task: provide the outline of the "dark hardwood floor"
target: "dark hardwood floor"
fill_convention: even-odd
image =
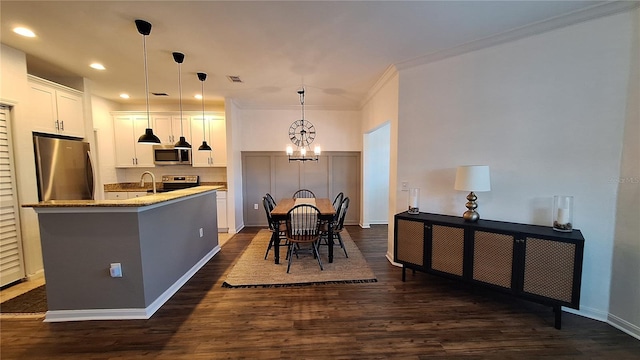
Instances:
[[[421,359],[463,357],[467,359],[497,358],[502,359],[636,359],[640,358],[640,342],[607,324],[567,313],[563,314],[563,330],[553,328],[553,314],[550,308],[491,292],[473,291],[455,282],[422,273],[408,274],[406,283],[401,281],[401,270],[389,263],[385,257],[387,246],[387,227],[379,225],[370,229],[348,226],[348,231],[367,259],[378,279],[378,283],[321,285],[300,287],[231,289],[221,287],[226,273],[258,230],[254,228],[245,229],[226,243],[220,252],[149,320],[47,323],[34,319],[1,319],[0,359],[215,359],[222,358],[279,359]]]

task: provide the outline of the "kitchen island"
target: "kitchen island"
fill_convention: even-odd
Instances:
[[[220,250],[217,233],[216,194],[217,186],[200,186],[191,188],[124,200],[56,200],[24,205],[24,207],[33,207],[38,215],[45,273],[48,310],[44,320],[48,322],[89,320],[148,319],[193,275]]]

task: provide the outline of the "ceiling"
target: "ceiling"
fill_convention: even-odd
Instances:
[[[186,58],[182,66],[183,99],[188,105],[201,103],[193,97],[203,86],[207,104],[224,103],[225,97],[241,108],[280,108],[299,105],[297,90],[304,86],[306,90],[305,105],[333,109],[360,109],[369,91],[391,65],[416,64],[474,43],[494,38],[587,8],[605,6],[602,1],[43,1],[2,1],[0,5],[0,42],[27,53],[28,72],[46,78],[84,77],[90,80],[92,94],[117,102],[144,103],[145,92],[142,36],[137,31],[133,20],[142,19],[152,23],[153,28],[146,40],[147,45],[150,92],[165,92],[167,97],[152,97],[151,103],[178,102],[178,68],[171,55],[173,51],[183,52]],[[17,26],[29,27],[38,35],[34,38],[22,37],[10,31]],[[91,62],[101,62],[107,70],[99,71],[89,68]],[[196,72],[204,72],[209,75],[204,84],[197,79]],[[239,76],[243,83],[233,83],[227,79],[228,75]],[[118,98],[122,91],[131,94],[129,101]]]

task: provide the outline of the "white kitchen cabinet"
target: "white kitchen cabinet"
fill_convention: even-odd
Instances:
[[[178,141],[182,133],[183,133],[187,142],[192,143],[190,122],[188,117],[183,115],[182,128],[179,115],[176,116],[168,114],[166,115],[154,115],[153,118],[154,128],[153,126],[154,133],[161,140],[162,144],[173,145]]]
[[[56,84],[52,82],[29,75],[29,97],[27,109],[29,117],[33,121],[32,126],[33,131],[71,136],[82,138],[85,136],[84,122],[83,99],[82,92]]]
[[[145,192],[139,191],[141,192],[135,191],[105,191],[104,196],[105,200],[122,200],[140,197],[150,195],[148,192],[144,191]]]
[[[123,200],[128,198],[127,196],[127,192],[116,192],[110,191],[104,193],[104,199],[107,200]]]
[[[227,192],[218,190],[217,193],[217,214],[218,232],[228,232],[227,208]]]
[[[115,159],[117,168],[144,167],[154,167],[152,145],[138,143],[138,138],[143,134],[148,125],[146,114],[144,115],[115,115],[113,119],[114,123]]]
[[[194,167],[226,167],[226,160],[227,156],[226,149],[226,129],[224,117],[217,116],[205,115],[205,120],[203,125],[202,116],[191,116],[191,126],[193,142],[193,150],[192,154]],[[202,143],[204,138],[211,147],[213,151],[198,151],[197,149]]]

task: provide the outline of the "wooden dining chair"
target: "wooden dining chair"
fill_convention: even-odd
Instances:
[[[265,196],[269,202],[271,207],[271,211],[277,204],[276,202],[270,193],[266,193]]]
[[[285,224],[280,223],[273,220],[271,216],[271,212],[273,208],[266,195],[262,200],[264,209],[265,209],[267,219],[270,232],[272,233],[264,258],[266,260],[271,249],[275,244],[274,233],[278,232],[277,233],[280,239],[279,247],[284,247],[288,246],[286,234],[286,228]]]
[[[293,199],[302,198],[314,198],[316,197],[314,193],[310,190],[306,189],[299,189],[301,190],[297,190],[293,195]]]
[[[305,251],[310,252],[316,258],[321,270],[323,270],[323,266],[318,251],[318,246],[320,235],[320,210],[315,206],[308,204],[295,205],[287,214],[286,223],[286,236],[288,243],[288,260],[287,273],[289,273],[293,256]],[[309,245],[309,248],[304,248],[305,243]]]
[[[337,213],[341,204],[343,200],[344,196],[343,192],[339,192],[334,199],[332,204]]]
[[[344,252],[346,257],[348,258],[348,254],[342,238],[341,233],[344,229],[344,223],[346,215],[349,205],[350,201],[349,197],[345,197],[339,207],[339,210],[336,212],[337,216],[333,222],[333,231],[332,231],[334,242],[334,247],[337,243],[341,247]],[[328,236],[328,227],[325,225],[324,229],[321,230],[321,240],[319,243],[321,245],[329,245]],[[322,241],[324,239],[324,244]]]

